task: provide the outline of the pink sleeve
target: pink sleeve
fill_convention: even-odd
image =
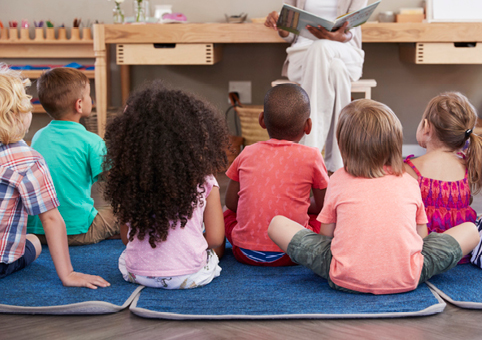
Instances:
[[[210,176],[206,177],[206,182],[205,180],[204,186],[206,191],[205,193],[205,197],[208,197],[214,186],[215,186],[219,188],[219,185],[216,179],[213,175],[208,175]]]
[[[420,201],[417,207],[416,223],[419,224],[424,224],[428,223],[428,219],[427,218],[426,213],[423,202],[421,201]]]
[[[323,158],[321,154],[317,149],[314,155],[313,181],[312,187],[316,189],[323,189],[327,188],[329,180],[329,178]]]
[[[239,182],[239,174],[238,169],[239,163],[242,153],[236,157],[232,164],[228,169],[226,172],[226,175],[232,180]]]

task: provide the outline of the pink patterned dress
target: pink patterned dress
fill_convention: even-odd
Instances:
[[[468,173],[467,169],[464,179],[451,182],[442,181],[423,177],[419,171],[412,162],[413,154],[406,158],[404,162],[412,168],[418,176],[418,180],[427,217],[429,221],[427,225],[429,233],[434,232],[441,233],[457,225],[467,222],[471,222],[475,223],[477,215],[474,209],[470,207],[470,201],[471,193],[468,181]],[[470,255],[465,255],[459,263],[470,263]]]

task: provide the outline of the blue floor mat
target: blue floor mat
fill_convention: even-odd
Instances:
[[[64,287],[56,273],[48,248],[44,246],[42,253],[36,261],[26,268],[0,280],[0,313],[45,314],[103,314],[117,312],[127,307],[143,287],[124,281],[118,269],[118,258],[125,247],[120,240],[107,240],[94,245],[74,247],[69,248],[73,269],[79,272],[101,276],[111,283],[110,287],[93,290],[85,288]]]
[[[442,312],[446,304],[424,284],[414,291],[408,293],[389,295],[351,294],[333,290],[328,286],[327,281],[317,276],[302,266],[271,268],[273,267],[254,267],[238,263],[233,257],[231,249],[227,249],[225,257],[221,261],[222,272],[220,276],[204,287],[187,290],[168,290],[145,288],[130,306],[130,311],[141,317],[179,320],[200,319],[263,319],[318,318],[322,319],[335,318],[369,318],[414,316],[429,315]]]
[[[459,265],[442,274],[433,277],[429,280],[428,285],[439,294],[442,298],[455,305],[462,308],[478,309],[482,309],[482,269],[479,268],[471,264],[465,264]]]

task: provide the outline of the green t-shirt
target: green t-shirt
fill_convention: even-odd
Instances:
[[[97,180],[99,175],[102,171],[102,162],[106,151],[105,143],[101,137],[86,130],[84,126],[76,122],[53,120],[50,124],[36,133],[32,140],[32,148],[39,152],[45,159],[51,174],[60,204],[58,209],[65,222],[68,235],[82,234],[87,232],[98,212],[94,207],[94,201],[91,197],[91,187]],[[39,216],[29,216],[27,233],[45,234]]]

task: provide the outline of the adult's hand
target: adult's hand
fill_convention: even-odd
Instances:
[[[349,31],[345,31],[349,23],[345,22],[338,30],[331,32],[327,30],[321,26],[315,27],[308,25],[306,29],[316,37],[316,38],[342,42],[344,43],[350,41],[352,38],[352,33]]]
[[[269,13],[264,24],[267,27],[272,28],[277,31],[278,31],[278,34],[282,37],[287,37],[289,34],[290,33],[286,31],[281,29],[278,29],[277,25],[278,17],[279,19],[279,15],[276,11],[272,11],[274,12]]]

